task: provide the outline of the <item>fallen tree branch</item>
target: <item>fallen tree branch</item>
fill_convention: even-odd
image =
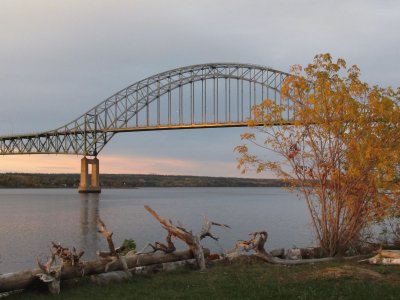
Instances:
[[[370,264],[394,265],[400,265],[400,250],[384,250],[380,249],[377,254],[373,257],[369,258],[368,260]]]
[[[210,231],[211,226],[214,225],[230,228],[228,225],[218,223],[210,221],[206,218],[201,231],[198,235],[193,234],[186,229],[179,223],[179,227],[174,225],[171,220],[164,218],[160,216],[151,208],[147,205],[144,205],[145,209],[155,218],[161,223],[162,227],[168,231],[168,236],[174,237],[174,236],[180,239],[187,244],[189,248],[192,252],[198,263],[200,270],[205,270],[206,268],[205,259],[203,249],[199,241],[207,236],[217,240],[218,238],[211,234]]]
[[[265,231],[259,231],[248,234],[252,237],[249,240],[243,241],[242,240],[237,242],[235,248],[236,250],[241,248],[247,251],[252,250],[256,252],[254,256],[258,257],[267,262],[272,264],[291,265],[297,265],[319,263],[326,262],[346,259],[344,260],[355,259],[360,256],[350,257],[331,257],[311,259],[300,259],[298,260],[282,259],[275,257],[266,251],[264,247],[268,237],[268,233]]]
[[[189,249],[185,251],[176,251],[172,253],[159,256],[151,254],[146,254],[134,255],[125,257],[126,263],[129,269],[156,264],[192,259],[195,257]],[[4,274],[0,274],[0,292],[6,292],[28,288],[37,284],[37,274],[43,273],[43,269],[35,269],[19,272]],[[105,267],[109,261],[102,259],[98,260],[83,262],[82,266],[85,270],[85,276],[97,274],[105,273]],[[82,271],[77,266],[65,265],[62,270],[60,278],[64,280],[82,277]],[[121,270],[125,270],[121,261],[117,261],[109,267],[108,272]],[[205,255],[209,255],[209,249],[204,249]]]
[[[204,217],[204,221],[200,234],[200,240],[201,240],[208,236],[216,241],[220,240],[218,239],[220,238],[215,236],[210,232],[212,224],[213,225],[227,228],[231,228],[231,227],[225,224],[223,224],[211,221],[206,217]]]
[[[147,244],[153,249],[153,252],[160,251],[161,251],[165,253],[171,253],[175,251],[176,249],[176,248],[172,241],[172,235],[168,230],[168,233],[166,239],[167,245],[162,244],[164,243],[159,242],[155,242],[155,245],[149,244],[151,243]]]
[[[141,266],[128,269],[133,274],[138,275],[155,273],[172,271],[178,268],[185,268],[192,269],[197,267],[197,263],[195,259],[191,258],[193,259],[181,260],[173,262],[159,263],[146,266]],[[120,282],[129,279],[125,271],[114,271],[110,272],[88,276],[81,278],[69,280],[64,281],[63,284],[68,285],[74,286],[77,284],[85,284],[90,283],[100,285],[102,286],[109,283],[116,282]]]
[[[52,242],[52,246],[55,251],[55,255],[59,257],[62,263],[62,267],[64,265],[70,265],[74,266],[75,265],[79,266],[81,262],[80,263],[80,259],[83,255],[85,251],[80,251],[78,254],[74,246],[72,251],[65,247],[62,247],[60,243],[58,244]]]
[[[122,246],[118,248],[115,248],[114,243],[112,239],[113,232],[109,231],[104,223],[99,217],[97,221],[99,227],[98,232],[105,237],[106,240],[108,244],[109,250],[108,252],[100,251],[97,252],[98,256],[108,261],[108,262],[105,267],[105,272],[107,272],[110,266],[116,262],[120,260],[122,264],[125,272],[126,272],[128,276],[131,276],[131,273],[129,272],[125,257],[120,255],[123,250],[126,247]]]
[[[50,249],[51,254],[46,264],[40,263],[42,262],[37,258],[38,267],[45,273],[36,274],[37,277],[48,286],[50,293],[55,294],[60,294],[60,282],[61,274],[65,266],[73,266],[82,271],[82,277],[84,273],[83,265],[79,258],[83,257],[84,251],[77,253],[74,246],[72,251],[65,247],[62,247],[60,243],[58,244],[52,242],[52,246]],[[57,256],[60,260],[60,265],[54,267],[52,266],[56,260]]]
[[[104,258],[114,257],[118,257],[120,252],[123,250],[122,247],[116,248],[115,249],[114,243],[112,239],[113,233],[108,230],[104,222],[99,218],[97,220],[98,228],[99,226],[98,231],[106,240],[109,248],[109,252],[99,252],[99,254],[98,255]]]
[[[54,250],[56,251],[50,249],[51,253],[51,255],[46,263],[47,264],[42,264],[38,258],[37,261],[39,268],[45,273],[39,273],[35,275],[41,280],[41,281],[47,285],[48,289],[51,294],[57,294],[57,296],[60,292],[60,280],[62,268],[62,263],[60,266],[52,267],[53,263],[55,262],[55,258],[57,254],[57,250]]]
[[[163,228],[167,230],[169,235],[174,236],[180,239],[187,244],[197,261],[199,266],[200,270],[204,270],[206,268],[204,255],[202,247],[200,244],[200,240],[199,237],[192,234],[185,229],[181,227],[174,226],[171,221],[158,215],[154,210],[147,205],[144,205],[145,209],[162,224]]]

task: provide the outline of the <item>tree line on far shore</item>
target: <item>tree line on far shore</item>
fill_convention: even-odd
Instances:
[[[150,187],[280,187],[284,186],[284,181],[276,179],[260,179],[244,178],[222,177],[190,176],[164,175],[158,175],[152,174],[148,175],[138,174],[100,174],[100,181],[102,188],[127,188]],[[44,174],[22,173],[5,173],[0,175],[0,188],[78,188],[80,178],[80,174]]]

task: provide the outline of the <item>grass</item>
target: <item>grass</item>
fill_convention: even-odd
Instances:
[[[63,287],[59,296],[53,296],[43,292],[33,291],[16,294],[6,298],[7,300],[24,299],[34,300],[39,299],[105,299],[109,300],[116,299],[233,299],[357,299],[400,299],[400,266],[377,266],[361,265],[354,262],[341,262],[300,266],[273,266],[260,262],[248,261],[239,263],[220,265],[209,268],[206,272],[180,270],[168,273],[141,276],[137,276],[128,281],[120,283],[112,283],[101,287],[92,285],[73,286]]]

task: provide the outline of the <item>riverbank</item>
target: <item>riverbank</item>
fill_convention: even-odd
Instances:
[[[159,299],[318,299],[397,299],[400,292],[400,266],[374,266],[350,261],[298,266],[274,266],[256,260],[244,259],[243,261],[231,264],[226,263],[211,267],[204,272],[185,270],[150,275],[136,276],[127,282],[110,284],[105,286],[84,285],[79,287],[75,285],[63,285],[60,296],[53,296],[43,292],[26,292],[8,297],[9,300],[24,299],[88,299]]]
[[[146,175],[140,174],[100,174],[100,183],[103,188],[127,188],[150,187],[280,187],[285,186],[283,181],[276,179],[260,179],[246,178],[224,177],[190,176],[166,175],[158,175],[150,174]],[[46,174],[24,173],[4,173],[0,175],[0,188],[78,188],[80,178],[80,174]]]

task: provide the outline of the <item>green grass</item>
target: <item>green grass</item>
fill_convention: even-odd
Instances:
[[[52,296],[44,292],[26,292],[8,297],[9,300],[22,299],[83,299],[87,300],[94,299],[119,299],[207,299],[211,300],[218,299],[350,299],[400,299],[400,267],[381,267],[359,265],[355,263],[335,263],[301,266],[272,266],[264,263],[256,262],[217,266],[210,268],[205,272],[181,270],[173,272],[135,277],[127,282],[109,284],[101,287],[92,285],[71,286],[63,287],[59,296]],[[362,275],[351,273],[359,267],[372,271],[382,277],[378,279]],[[338,277],[333,276],[331,270],[350,270],[350,274],[343,274]]]

